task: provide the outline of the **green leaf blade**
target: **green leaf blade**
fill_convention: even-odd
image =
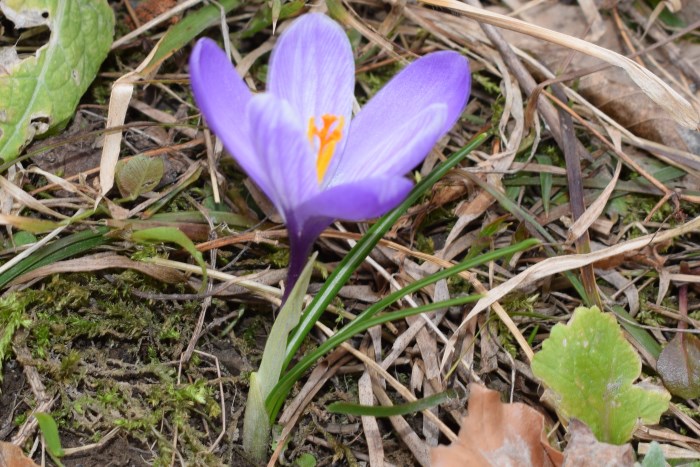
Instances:
[[[38,412],[34,414],[36,418],[45,441],[47,450],[53,458],[59,458],[63,456],[64,452],[61,446],[60,439],[57,426],[55,421],[51,415],[46,413]]]
[[[207,266],[200,251],[197,250],[193,242],[181,231],[174,227],[154,227],[133,232],[131,236],[134,241],[141,242],[166,242],[175,243],[190,253],[202,270],[203,278],[203,285],[207,280]]]

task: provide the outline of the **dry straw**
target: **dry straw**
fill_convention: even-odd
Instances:
[[[622,68],[647,96],[670,113],[679,124],[692,129],[700,127],[700,117],[695,109],[684,98],[655,75],[632,60],[622,55],[584,40],[524,22],[524,21],[470,6],[455,0],[420,0],[424,3],[452,9],[460,12],[472,19],[506,29],[525,34],[595,57],[612,65]]]

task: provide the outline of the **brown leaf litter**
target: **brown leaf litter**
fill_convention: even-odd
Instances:
[[[458,440],[449,446],[440,446],[432,450],[431,459],[433,467],[467,467],[504,466],[508,465],[540,467],[561,466],[563,461],[562,453],[549,445],[544,427],[544,416],[531,407],[521,403],[506,404],[501,402],[499,393],[472,382],[469,387],[470,395],[468,406],[468,414],[463,421]]]

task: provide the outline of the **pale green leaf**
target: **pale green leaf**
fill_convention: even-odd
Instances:
[[[193,242],[182,232],[176,228],[172,227],[155,227],[147,229],[134,231],[131,236],[134,241],[141,242],[168,242],[177,244],[191,254],[202,270],[204,284],[207,280],[207,268],[202,255],[196,248]]]
[[[117,165],[116,176],[116,180],[120,193],[124,197],[132,200],[143,194],[153,190],[158,184],[162,178],[164,173],[164,163],[162,159],[158,157],[147,157],[142,155],[138,155],[126,161],[121,162]]]
[[[629,440],[638,423],[650,424],[657,423],[662,413],[667,410],[671,394],[661,388],[652,388],[633,383],[641,375],[641,361],[634,348],[626,341],[613,315],[601,313],[597,307],[589,308],[579,307],[567,325],[557,324],[551,330],[550,337],[543,342],[542,350],[533,357],[532,372],[549,387],[548,394],[559,412],[567,418],[575,417],[585,422],[591,429],[599,441],[615,444],[621,444]]]
[[[55,421],[51,415],[46,413],[38,412],[34,414],[38,422],[39,427],[43,436],[48,451],[55,462],[58,462],[57,458],[63,457],[64,453],[61,444],[57,426]]]
[[[32,233],[41,233],[53,230],[61,226],[62,224],[47,220],[29,217],[11,215],[9,214],[0,214],[0,224],[5,225],[10,225],[16,228]],[[19,246],[16,239],[15,244]]]
[[[65,124],[72,116],[81,97],[93,80],[111,45],[114,27],[114,14],[106,0],[3,0],[0,5],[3,14],[19,29],[46,25],[51,31],[49,42],[27,58],[18,57],[13,48],[5,49],[3,62],[0,68],[0,156],[5,162],[13,160],[34,137]]]
[[[295,467],[316,467],[317,463],[316,458],[312,454],[308,453],[303,453],[296,459],[294,463]]]
[[[641,465],[643,467],[666,467],[667,464],[664,455],[663,451],[660,445],[654,440],[650,445],[649,449],[645,456]]]
[[[32,233],[28,231],[19,231],[13,235],[12,239],[15,246],[18,247],[30,244],[37,242],[36,236]]]
[[[314,254],[305,267],[274,322],[267,340],[259,370],[251,375],[249,393],[244,418],[243,444],[245,451],[258,461],[264,459],[270,432],[270,416],[265,407],[265,401],[268,395],[279,380],[283,365],[289,334],[299,323],[304,302],[304,297],[310,281],[316,254]]]
[[[257,373],[253,372],[250,376],[250,384],[247,396],[244,418],[243,433],[243,442],[244,450],[254,459],[262,461],[266,456],[271,426],[265,405],[264,387],[259,378]]]

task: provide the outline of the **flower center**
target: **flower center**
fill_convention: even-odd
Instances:
[[[343,116],[338,116],[325,114],[321,117],[323,124],[319,129],[316,125],[315,117],[310,117],[307,135],[312,145],[318,148],[317,159],[316,163],[317,169],[317,178],[319,183],[321,183],[329,166],[335,150],[336,145],[342,136],[342,129],[344,124],[344,120]],[[318,146],[316,146],[316,138],[318,138]]]

